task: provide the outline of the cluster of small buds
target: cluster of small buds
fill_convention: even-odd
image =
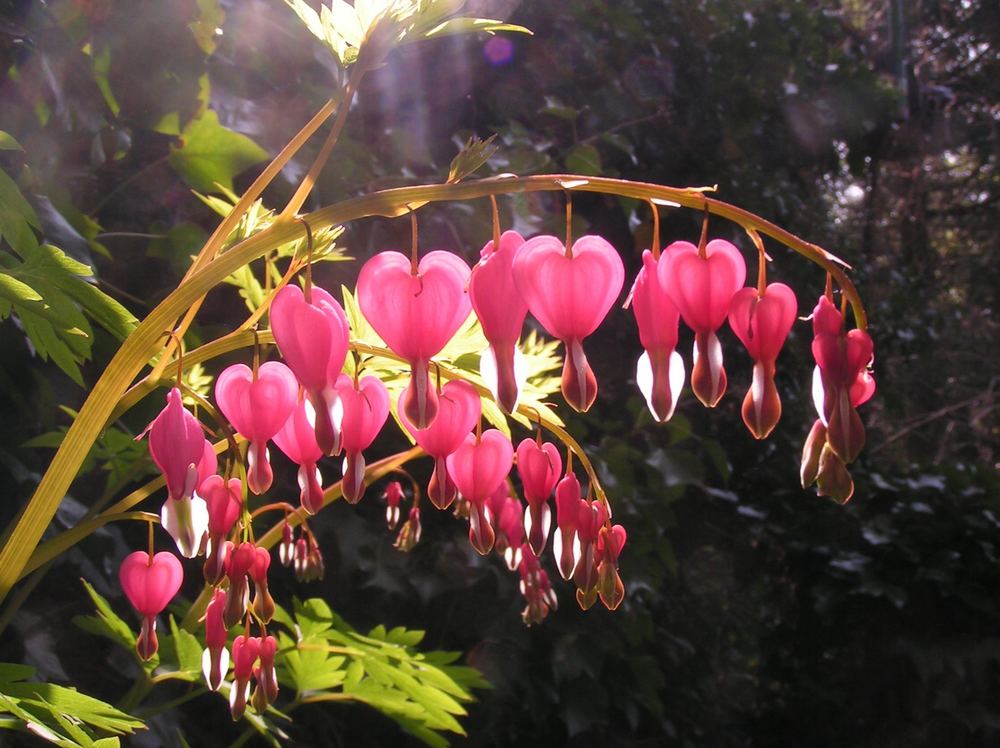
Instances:
[[[322,580],[325,574],[325,567],[322,553],[312,534],[306,532],[303,537],[299,537],[295,542],[292,566],[297,580],[301,582],[310,582]]]
[[[277,650],[277,640],[271,635],[267,635],[255,637],[242,634],[235,637],[232,647],[233,683],[230,689],[230,710],[234,721],[243,716],[249,701],[258,713],[262,712],[277,699],[278,685],[275,667],[275,658]],[[251,698],[251,678],[256,684]]]
[[[522,619],[526,625],[541,623],[547,616],[550,611],[558,609],[558,599],[551,586],[547,572],[542,568],[539,559],[535,554],[530,545],[524,543],[521,548],[520,562],[517,568],[520,578],[520,590],[527,604],[522,612]]]
[[[422,533],[422,527],[419,507],[414,506],[410,510],[408,518],[402,525],[394,543],[394,547],[399,550],[404,552],[408,552],[414,548],[420,541]]]

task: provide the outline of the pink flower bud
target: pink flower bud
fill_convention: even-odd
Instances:
[[[222,589],[216,589],[207,607],[205,615],[205,630],[206,648],[203,653],[202,664],[204,677],[210,690],[217,691],[228,669],[229,661],[229,655],[226,646],[228,639],[228,632],[223,621],[223,613],[226,595]]]
[[[639,330],[640,342],[645,350],[637,364],[636,381],[654,418],[662,422],[671,419],[684,383],[685,373],[683,361],[675,349],[678,341],[679,312],[669,297],[662,274],[658,272],[658,266],[666,263],[662,254],[658,260],[647,250],[642,254],[643,266],[638,273],[631,292],[631,305]]]
[[[577,530],[578,505],[581,500],[581,487],[575,475],[567,474],[558,483],[555,490],[555,498],[558,530],[555,535],[553,549],[560,574],[565,581],[572,577],[580,559],[581,550]]]
[[[318,443],[312,426],[309,420],[308,411],[312,406],[308,405],[305,400],[300,400],[293,410],[291,415],[274,437],[274,442],[289,459],[299,465],[298,478],[300,489],[300,503],[308,513],[315,514],[323,505],[324,495],[322,484],[322,476],[316,464],[323,454]],[[340,439],[338,422],[338,446]],[[340,404],[339,393],[336,398]]]
[[[525,240],[516,231],[506,231],[501,235],[499,248],[495,248],[492,239],[482,248],[480,261],[473,269],[469,284],[469,298],[491,348],[483,356],[490,361],[486,366],[481,365],[481,370],[491,389],[498,404],[508,413],[516,409],[519,391],[519,386],[515,372],[515,350],[528,309],[514,283],[512,268],[515,256]],[[486,372],[493,372],[491,377],[486,376]]]
[[[205,439],[202,427],[196,418],[183,407],[181,392],[176,386],[169,391],[166,406],[148,427],[150,453],[155,463],[164,475],[170,499],[190,498],[197,486],[199,464],[204,457]]]

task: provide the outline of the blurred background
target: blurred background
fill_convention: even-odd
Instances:
[[[524,627],[516,575],[471,551],[463,523],[427,511],[423,541],[409,555],[394,551],[374,486],[358,508],[335,505],[314,523],[326,557],[327,579],[303,588],[279,574],[274,597],[321,595],[358,629],[383,623],[427,630],[426,646],[461,651],[491,682],[465,721],[469,745],[830,745],[996,745],[1000,740],[998,321],[994,313],[1000,282],[1000,6],[993,0],[576,0],[570,3],[481,0],[467,10],[529,27],[535,36],[459,37],[407,46],[366,78],[342,139],[306,209],[379,188],[444,180],[449,162],[469,136],[497,135],[498,152],[478,174],[575,172],[686,186],[718,185],[718,197],[753,211],[846,259],[867,306],[875,345],[876,398],[862,408],[869,443],[854,467],[856,497],[843,508],[798,487],[800,447],[812,423],[810,324],[798,323],[777,365],[785,416],[768,442],[755,443],[738,415],[751,368],[733,334],[723,332],[731,390],[715,412],[706,411],[687,390],[671,423],[653,424],[633,380],[639,345],[631,314],[617,310],[586,346],[600,384],[599,402],[588,415],[563,414],[597,465],[629,539],[619,564],[628,595],[618,612],[578,610],[569,585],[556,584],[561,606],[541,626]],[[240,190],[335,90],[336,72],[326,52],[278,0],[49,0],[0,2],[0,126],[24,148],[0,153],[35,209],[48,239],[95,269],[99,286],[141,319],[174,286],[218,219],[193,193],[219,183]],[[68,623],[91,606],[77,580],[82,575],[123,607],[114,576],[129,543],[112,527],[67,554],[30,597],[0,642],[0,660],[31,663],[43,678],[72,683],[114,703],[132,681],[103,646]],[[4,523],[26,502],[51,456],[53,438],[86,391],[34,349],[16,322],[0,323],[0,480]],[[55,521],[64,528],[108,485],[124,489],[147,473],[144,444],[130,442],[159,408],[159,399],[135,410],[94,452],[92,475],[77,482]],[[302,745],[406,745],[410,739],[371,709],[337,705],[300,709],[289,732]],[[584,194],[574,199],[575,233],[600,232],[621,251],[631,280],[651,234],[649,208],[637,202]],[[433,205],[419,212],[422,249],[447,248],[473,262],[490,235],[489,202]],[[179,726],[192,745],[221,745],[239,735],[218,698],[204,697],[157,718],[137,745],[172,745]],[[504,226],[527,234],[563,231],[563,197],[537,194],[500,200]],[[408,246],[409,223],[374,219],[350,225],[338,244],[359,261],[382,249]],[[794,286],[805,317],[823,289],[823,273],[784,248],[771,244],[771,277]],[[190,340],[214,338],[236,325],[246,310],[234,289],[212,293]],[[287,200],[319,144],[310,144],[265,195],[271,207]],[[662,238],[697,240],[700,214],[663,208]],[[119,343],[99,328],[79,380],[91,385]],[[329,289],[353,282],[359,263],[325,263],[315,277]],[[710,234],[734,240],[755,268],[753,249],[739,227],[713,219]],[[399,449],[402,439],[387,428],[373,454]],[[286,492],[294,496],[294,471],[280,470]],[[689,361],[690,332],[679,347]]]

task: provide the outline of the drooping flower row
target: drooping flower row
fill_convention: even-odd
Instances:
[[[396,406],[402,426],[435,462],[426,495],[439,510],[456,503],[469,521],[469,541],[481,555],[496,550],[520,576],[527,623],[540,621],[557,602],[540,558],[552,532],[554,561],[561,576],[576,583],[578,602],[586,609],[599,597],[612,610],[625,596],[617,565],[626,537],[624,527],[612,524],[607,503],[584,496],[579,481],[554,444],[527,437],[516,447],[497,429],[481,431],[481,399],[467,381],[431,382],[430,364],[474,309],[490,347],[481,358],[481,372],[503,409],[514,411],[524,379],[517,344],[528,311],[566,347],[561,389],[571,407],[586,411],[596,399],[597,384],[582,345],[606,317],[624,285],[622,259],[602,237],[586,236],[569,245],[547,235],[525,241],[513,231],[486,245],[474,270],[450,252],[430,252],[419,262],[391,250],[375,256],[362,268],[356,294],[363,314],[392,351],[408,362],[412,375]],[[268,443],[272,441],[298,468],[301,507],[312,515],[324,502],[320,459],[343,454],[343,496],[353,504],[366,492],[364,454],[388,419],[390,395],[379,378],[342,373],[350,343],[345,310],[325,291],[309,284],[282,288],[271,305],[271,326],[284,362],[230,366],[218,376],[214,397],[223,416],[246,441],[246,489],[257,495],[267,492],[273,480]],[[775,362],[798,312],[794,292],[781,283],[743,288],[747,270],[738,249],[721,239],[699,245],[676,242],[657,255],[647,250],[629,296],[644,350],[635,377],[656,420],[670,419],[685,381],[684,363],[676,350],[680,318],[695,332],[691,387],[703,404],[716,406],[728,386],[717,331],[727,321],[754,361],[753,380],[741,407],[744,422],[757,439],[766,437],[780,418],[781,406],[774,381]],[[270,554],[245,539],[250,524],[241,480],[217,474],[219,463],[199,421],[184,408],[179,389],[169,391],[166,406],[148,428],[150,452],[165,478],[169,495],[160,516],[183,556],[205,555],[204,577],[216,589],[206,617],[206,681],[216,690],[233,662],[231,707],[235,718],[246,708],[251,677],[258,679],[253,703],[260,708],[274,700],[273,636],[250,637],[248,612],[264,626],[275,610],[266,586]],[[820,493],[845,502],[854,490],[847,468],[861,449],[865,432],[855,409],[873,394],[871,337],[861,330],[845,331],[843,315],[826,295],[813,313],[814,393],[819,417],[807,440],[802,465],[803,486],[816,481]],[[136,648],[144,659],[156,652],[155,618],[179,588],[183,568],[173,555],[149,552],[133,553],[122,566],[121,585],[144,620]],[[279,556],[302,580],[322,576],[322,555],[307,527],[297,540],[286,522]],[[421,538],[420,510],[416,498],[395,545],[406,550]],[[401,489],[386,492],[388,523],[398,523]],[[515,459],[526,504],[507,484]],[[229,630],[243,623],[247,626],[226,655]],[[249,579],[255,583],[254,605],[248,609]],[[555,532],[549,501],[555,491]]]

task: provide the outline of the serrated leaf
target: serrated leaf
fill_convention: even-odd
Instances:
[[[472,136],[453,159],[450,165],[447,182],[452,183],[460,181],[477,170],[491,158],[497,151],[499,146],[493,143],[497,136],[493,134],[484,140]]]
[[[129,625],[115,613],[106,599],[102,596],[85,580],[81,580],[97,611],[97,616],[78,616],[73,619],[74,623],[85,630],[102,635],[120,644],[127,649],[134,649],[136,642],[136,636]]]
[[[251,166],[266,160],[268,153],[248,137],[224,127],[219,123],[217,113],[207,108],[198,118],[190,121],[181,133],[181,146],[171,151],[168,161],[189,186],[204,192],[214,191],[216,183],[229,190],[233,190],[233,178]]]
[[[24,197],[14,180],[0,168],[0,237],[6,240],[19,254],[38,244],[34,230],[40,229],[40,223],[34,210]]]
[[[170,616],[170,623],[171,637],[163,637],[164,643],[169,642],[169,648],[173,655],[171,664],[176,664],[178,672],[190,674],[196,679],[201,677],[202,667],[202,647],[196,636],[187,631],[179,628],[173,616]],[[161,665],[166,656],[161,653]]]

